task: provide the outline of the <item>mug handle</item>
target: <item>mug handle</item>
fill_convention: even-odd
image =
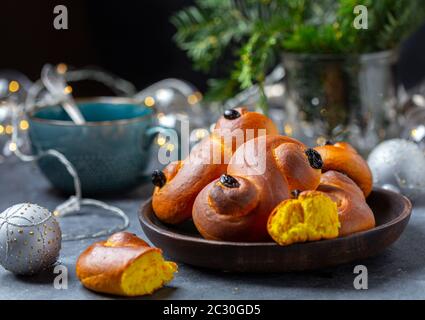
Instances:
[[[148,150],[151,146],[153,141],[158,134],[163,134],[169,136],[175,136],[176,134],[175,130],[167,127],[159,126],[155,126],[148,128],[145,134],[146,139],[144,139],[143,148],[144,150]]]
[[[147,129],[144,135],[145,137],[142,147],[145,151],[149,151],[152,145],[153,141],[158,134],[163,134],[167,136],[173,137],[177,137],[177,141],[178,140],[178,136],[175,130],[170,128],[159,126],[154,126]],[[146,168],[142,174],[142,181],[147,181],[151,178],[151,174],[146,171],[150,168]],[[153,159],[154,155],[150,154],[149,164],[152,161],[157,161]]]

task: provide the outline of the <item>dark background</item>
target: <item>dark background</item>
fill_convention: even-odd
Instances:
[[[183,78],[196,84],[201,89],[205,89],[206,75],[193,71],[190,60],[186,56],[184,52],[177,48],[172,38],[176,30],[169,21],[172,14],[180,9],[190,5],[194,1],[184,0],[143,0],[139,1],[123,0],[115,1],[85,0],[51,1],[47,0],[27,1],[1,1],[0,8],[0,28],[1,32],[0,69],[15,69],[24,73],[33,80],[39,79],[42,64],[64,62],[74,67],[98,66],[133,82],[138,89],[167,77]],[[61,4],[68,8],[68,30],[57,30],[53,27],[54,7]]]
[[[1,34],[0,69],[15,69],[24,73],[34,80],[39,78],[41,68],[44,63],[55,63],[64,62],[75,67],[98,66],[131,81],[140,89],[149,84],[167,77],[178,77],[189,81],[205,91],[207,75],[194,71],[188,58],[175,44],[172,39],[175,29],[169,21],[171,14],[194,2],[189,0],[121,0],[117,1],[83,0],[54,1],[48,0],[27,1],[19,0],[2,0],[0,7],[0,26]],[[404,47],[398,70],[399,77],[408,88],[418,83],[425,75],[425,26]],[[53,26],[54,13],[53,8],[60,3],[68,7],[69,30],[55,30]]]

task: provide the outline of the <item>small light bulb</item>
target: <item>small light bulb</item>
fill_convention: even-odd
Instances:
[[[419,125],[419,126],[411,130],[411,137],[412,137],[414,141],[418,142],[424,139],[425,137],[425,125]]]
[[[148,96],[144,99],[144,103],[147,107],[151,107],[155,105],[155,99],[153,97],[149,96]]]
[[[0,125],[0,135],[2,135],[5,131],[5,130],[4,126]]]
[[[203,129],[197,129],[195,132],[195,136],[197,140],[200,140],[204,138],[208,134],[207,130]]]
[[[24,130],[22,131],[28,130],[29,126],[29,124],[27,120],[21,120],[19,126],[21,130]]]
[[[9,135],[11,135],[13,132],[13,126],[11,125],[7,125],[5,128],[5,133]]]
[[[266,94],[267,96],[272,97],[279,97],[284,94],[284,89],[283,85],[279,84],[275,84],[265,88]]]
[[[9,84],[9,91],[13,93],[17,92],[18,90],[19,92],[20,86],[19,82],[12,80]]]
[[[159,146],[163,146],[166,142],[166,138],[164,137],[165,136],[159,135],[157,139],[157,143]]]
[[[17,146],[16,143],[12,142],[9,144],[9,149],[10,151],[14,152],[17,150]]]
[[[312,97],[311,103],[312,105],[317,106],[321,103],[320,102],[319,98],[315,97],[313,99]]]
[[[65,74],[67,72],[68,68],[68,66],[64,63],[59,63],[56,68],[58,73],[61,74]]]
[[[64,93],[67,94],[71,94],[73,92],[73,88],[69,85],[64,88]]]
[[[284,127],[284,131],[286,135],[291,136],[292,136],[293,132],[293,129],[291,125],[290,124],[286,124]]]
[[[321,136],[316,139],[316,144],[320,146],[323,145],[327,144],[326,143],[326,139],[327,140],[325,137]]]
[[[202,98],[202,94],[200,92],[196,92],[188,96],[187,100],[190,105],[193,105],[198,103]]]
[[[167,151],[168,151],[172,152],[175,148],[174,144],[170,144],[172,143],[168,144],[166,147]]]

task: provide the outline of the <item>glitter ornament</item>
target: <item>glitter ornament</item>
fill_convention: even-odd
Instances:
[[[0,264],[6,269],[16,274],[25,275],[35,274],[54,265],[58,258],[61,247],[61,231],[58,223],[52,213],[46,209],[34,204],[25,203],[12,206],[0,214]]]
[[[417,200],[420,196],[425,194],[425,154],[416,143],[402,139],[392,139],[383,142],[376,147],[370,154],[368,159],[368,163],[371,169],[373,176],[375,185],[381,186],[388,190],[398,190],[403,194],[413,200]]]

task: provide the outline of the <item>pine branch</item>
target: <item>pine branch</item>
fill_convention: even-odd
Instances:
[[[283,51],[309,53],[331,53],[335,54],[372,52],[391,49],[395,47],[417,28],[425,20],[425,2],[421,0],[247,0],[198,0],[195,5],[177,13],[172,20],[177,29],[175,40],[194,62],[195,67],[208,72],[227,51],[234,56],[234,68],[229,71],[228,81],[215,81],[215,89],[221,87],[224,94],[219,95],[221,100],[225,94],[234,95],[239,88],[246,88],[257,82],[261,86],[267,71],[276,61],[276,57]],[[353,26],[354,15],[353,8],[360,3],[368,8],[369,30],[356,30]]]

